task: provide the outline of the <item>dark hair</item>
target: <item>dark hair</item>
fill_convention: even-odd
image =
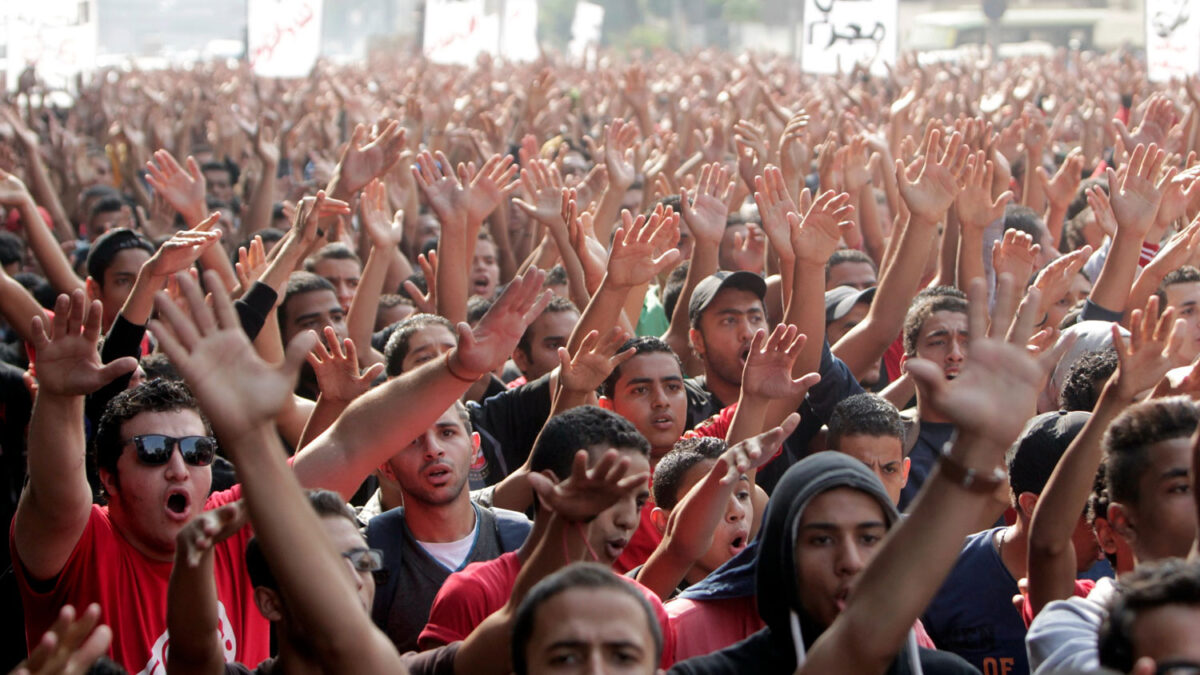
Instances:
[[[644,354],[659,353],[666,353],[671,355],[678,365],[680,363],[679,358],[665,341],[657,337],[651,336],[641,336],[629,340],[620,348],[622,352],[632,348],[635,352],[633,359]],[[601,385],[600,394],[611,398],[623,368],[619,364],[610,374]],[[682,375],[682,365],[680,367]]]
[[[1020,205],[1010,204],[1005,208],[1004,223],[1004,230],[1016,230],[1032,237],[1034,244],[1041,243],[1045,229],[1043,221],[1033,209]]]
[[[649,443],[627,419],[613,412],[591,405],[586,405],[567,410],[547,420],[535,442],[530,455],[530,471],[535,472],[550,470],[562,481],[569,477],[576,452],[581,449],[586,450],[594,457],[612,448],[635,451],[649,457],[650,448]]]
[[[674,311],[686,282],[686,278],[691,261],[684,261],[678,265],[669,273],[663,292],[662,301],[666,317],[669,319],[673,316]]]
[[[1064,224],[1059,245],[1059,251],[1064,254],[1068,253],[1083,247],[1087,243],[1084,230],[1090,220],[1095,216],[1090,207],[1085,207],[1074,216],[1066,220]]]
[[[1184,283],[1200,282],[1200,269],[1190,265],[1184,265],[1169,272],[1164,277],[1155,293],[1159,298],[1159,309],[1160,315],[1167,307],[1166,288],[1173,285]]]
[[[316,273],[315,267],[320,262],[324,260],[352,260],[361,267],[362,263],[360,257],[356,254],[345,244],[341,242],[334,242],[325,245],[310,256],[304,262],[304,270],[308,272]]]
[[[1061,409],[1071,411],[1093,411],[1104,385],[1115,371],[1118,363],[1116,350],[1110,347],[1105,349],[1086,352],[1072,365],[1063,383],[1060,395]]]
[[[837,404],[828,421],[827,448],[837,449],[843,437],[853,435],[865,435],[879,437],[892,437],[898,439],[904,446],[905,436],[905,427],[898,410],[893,404],[880,396],[870,393],[862,393],[845,398]]]
[[[175,381],[182,382],[183,378],[165,354],[157,352],[140,358],[140,365],[145,373],[147,380],[157,379],[161,378]]]
[[[833,268],[841,264],[849,262],[862,263],[868,263],[877,273],[877,267],[874,261],[865,252],[855,249],[838,249],[828,258],[825,268],[825,282],[829,282]]]
[[[304,271],[295,271],[290,274],[284,289],[284,294],[277,306],[277,317],[281,331],[283,333],[287,319],[287,305],[290,299],[297,295],[313,292],[324,291],[335,292],[333,285],[326,279],[310,272]]]
[[[44,277],[32,272],[20,272],[11,277],[23,286],[43,309],[53,309],[56,303],[57,295],[54,289]]]
[[[562,264],[557,264],[547,272],[543,285],[543,288],[558,285],[566,285],[569,283],[567,273]]]
[[[105,195],[98,200],[92,207],[89,217],[89,221],[99,214],[115,212],[121,211],[126,205],[123,199],[118,195]]]
[[[725,441],[716,437],[694,437],[680,439],[655,465],[652,483],[652,491],[655,503],[660,508],[669,511],[675,507],[682,495],[678,494],[681,483],[687,472],[693,467],[703,461],[718,458],[727,448]]]
[[[5,231],[0,231],[0,265],[5,266],[23,261],[25,247],[21,239],[11,232]]]
[[[235,164],[229,161],[217,161],[213,160],[202,163],[200,167],[201,173],[206,173],[210,171],[224,171],[229,175],[231,187],[238,183],[239,172]]]
[[[1068,206],[1064,216],[1066,220],[1074,219],[1078,214],[1090,208],[1087,199],[1087,193],[1091,187],[1098,187],[1107,194],[1108,192],[1108,183],[1106,178],[1102,177],[1089,178],[1082,179],[1077,189],[1074,197]]]
[[[1181,605],[1200,606],[1200,564],[1174,558],[1142,564],[1127,575],[1123,575],[1117,592],[1110,602],[1098,635],[1098,644],[1100,665],[1123,673],[1131,671],[1134,665],[1135,648],[1133,642],[1135,623],[1142,614],[1168,605]]]
[[[211,433],[208,421],[204,416],[190,390],[181,382],[165,379],[148,380],[136,387],[121,392],[109,402],[98,424],[93,442],[93,455],[96,467],[107,471],[118,479],[117,466],[125,444],[121,429],[124,423],[145,412],[171,412],[181,410],[191,410],[197,412],[204,424],[206,433]]]
[[[923,297],[919,294],[908,310],[903,326],[903,342],[905,354],[909,356],[915,356],[917,343],[924,324],[932,314],[941,311],[947,311],[968,314],[968,305],[966,300],[953,294],[940,295],[927,295]]]
[[[454,335],[454,325],[447,319],[439,315],[424,313],[419,313],[407,317],[396,326],[388,340],[384,350],[387,377],[395,377],[403,373],[403,362],[409,351],[409,343],[413,335],[425,328],[432,326],[443,326]]]
[[[320,518],[344,517],[359,530],[360,525],[353,510],[345,502],[337,492],[321,489],[307,491],[308,502]],[[252,587],[264,587],[278,591],[278,585],[255,536],[247,542],[245,550],[245,560]]]
[[[557,313],[574,312],[578,314],[579,310],[568,298],[556,296],[554,296],[538,318],[548,313]],[[533,321],[526,327],[516,347],[528,357],[531,357],[531,349],[530,340],[532,336]]]
[[[403,295],[392,293],[386,293],[379,296],[378,309],[386,309],[402,305],[411,307],[415,306],[411,299]]]
[[[1110,425],[1104,436],[1106,483],[1110,500],[1136,506],[1140,497],[1139,483],[1142,476],[1149,467],[1148,447],[1159,442],[1190,436],[1195,430],[1199,419],[1196,404],[1186,396],[1153,399],[1129,406]]]
[[[142,249],[152,256],[156,248],[146,239],[132,230],[124,228],[116,228],[105,233],[92,242],[88,250],[86,258],[86,265],[87,275],[103,288],[105,273],[119,253],[124,250],[132,248]]]
[[[618,577],[611,569],[595,563],[574,563],[542,580],[533,587],[522,601],[515,616],[512,630],[511,653],[513,672],[517,675],[526,675],[528,670],[527,651],[534,629],[537,613],[543,604],[562,593],[573,589],[610,590],[634,599],[643,612],[655,649],[653,661],[656,665],[660,661],[663,648],[663,635],[655,612],[646,599],[631,583]]]
[[[1086,503],[1084,515],[1086,522],[1095,534],[1096,520],[1101,517],[1108,521],[1108,509],[1111,502],[1106,485],[1106,479],[1105,464],[1101,462],[1093,482],[1092,490]],[[1116,554],[1105,551],[1104,556],[1115,569],[1118,561]]]

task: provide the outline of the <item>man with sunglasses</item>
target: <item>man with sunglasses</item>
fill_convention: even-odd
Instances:
[[[96,349],[102,312],[99,303],[86,304],[81,291],[58,299],[50,338],[37,319],[34,324],[38,389],[29,430],[28,480],[10,530],[10,544],[25,615],[27,644],[36,644],[54,621],[61,605],[101,604],[105,622],[118,627],[108,656],[132,673],[163,673],[169,637],[165,627],[167,584],[179,531],[196,515],[239,499],[241,486],[211,495],[209,427],[185,387],[164,383],[141,386],[115,398],[97,428],[94,457],[109,504],[94,506],[85,471],[83,397],[137,366],[132,357],[101,364]],[[425,429],[481,375],[504,363],[526,326],[550,299],[540,291],[544,273],[534,270],[513,281],[473,330],[460,329],[459,345],[448,354],[363,395],[293,460],[292,468],[304,486],[327,488],[347,498],[373,469],[413,439],[409,429]],[[269,656],[269,626],[255,605],[243,552],[250,533],[238,532],[213,552],[220,630],[227,660],[257,664]],[[210,373],[235,370],[246,340],[227,297],[213,300],[222,310],[222,327],[217,327],[196,281],[180,274],[179,283],[192,315],[209,317],[178,334],[152,323],[160,343],[195,345],[204,338]],[[164,318],[178,320],[184,313],[162,293],[155,305]],[[253,400],[261,383],[245,379],[230,394]],[[220,289],[220,280],[209,271],[206,286]],[[245,406],[232,408],[235,418]]]

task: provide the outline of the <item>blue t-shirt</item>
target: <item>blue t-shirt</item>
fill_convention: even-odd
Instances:
[[[1020,615],[1012,604],[1012,597],[1018,593],[1017,582],[1004,565],[993,543],[998,527],[969,536],[952,571],[922,616],[922,622],[938,649],[953,652],[964,658],[984,674],[1007,675],[1023,675],[1029,672],[1025,642],[1026,628]]]

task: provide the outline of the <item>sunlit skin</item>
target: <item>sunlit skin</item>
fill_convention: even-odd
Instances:
[[[102,300],[103,316],[102,325],[106,329],[112,324],[132,289],[143,264],[151,257],[150,253],[140,248],[127,248],[118,252],[103,273],[103,284],[89,277],[86,283],[89,298]]]
[[[496,245],[487,239],[477,239],[472,261],[469,282],[469,292],[474,295],[490,298],[494,297],[499,283],[500,270]]]
[[[513,351],[512,358],[524,376],[531,381],[551,371],[559,365],[558,348],[566,346],[571,333],[579,319],[579,312],[571,311],[554,312],[546,311],[531,324],[527,330],[529,353],[527,354],[519,347]]]
[[[749,543],[752,518],[754,514],[751,484],[746,476],[741,476],[727,501],[725,513],[717,525],[710,547],[684,576],[689,584],[698,582],[742,550]],[[706,477],[716,463],[716,459],[705,459],[692,466],[684,473],[676,490],[675,496],[678,503],[695,485]],[[670,512],[656,508],[653,518],[659,530],[664,532]]]
[[[562,592],[545,601],[537,610],[532,633],[526,649],[527,669],[531,675],[652,675],[657,669],[654,641],[645,611],[635,599],[619,591],[601,588],[574,588]]]
[[[899,504],[901,491],[907,483],[910,466],[910,459],[904,456],[904,448],[901,439],[891,436],[877,436],[865,434],[848,434],[838,439],[837,446],[829,449],[841,452],[861,461],[879,477],[893,503]]]
[[[638,490],[627,494],[614,504],[600,514],[588,524],[588,542],[591,550],[596,556],[595,561],[606,566],[612,566],[623,553],[639,524],[642,509],[650,498],[649,484],[648,482]],[[650,464],[646,456],[637,451],[617,448],[623,458],[629,458],[631,473],[650,473]],[[593,457],[603,453],[592,452]]]
[[[725,288],[718,293],[700,316],[696,326],[689,333],[692,346],[704,362],[708,386],[726,404],[737,400],[736,394],[740,389],[742,374],[753,336],[760,329],[766,329],[766,316],[761,299],[752,292],[735,288]]]
[[[877,275],[875,269],[870,263],[854,261],[845,261],[830,268],[825,290],[831,290],[839,286],[849,286],[861,290],[872,287],[877,285]]]
[[[885,517],[880,503],[863,491],[843,487],[826,491],[813,498],[805,508],[798,526],[795,547],[795,564],[801,609],[823,628],[829,626],[844,609],[858,576],[878,550],[887,529]]]
[[[1196,510],[1192,493],[1191,470],[1191,443],[1188,437],[1182,436],[1152,444],[1145,449],[1151,462],[1139,479],[1138,504],[1113,503],[1109,509],[1109,521],[1130,544],[1137,562],[1159,560],[1171,557],[1187,557],[1192,547],[1196,532]]]
[[[333,291],[321,289],[292,295],[286,300],[285,311],[286,322],[283,327],[283,341],[285,345],[296,335],[305,330],[313,330],[323,337],[324,326],[331,326],[339,339],[343,339],[349,334],[345,321],[345,313]]]
[[[469,479],[469,470],[479,441],[478,435],[467,431],[456,407],[450,407],[428,429],[390,459],[382,468],[385,475],[398,482],[404,492],[407,502],[417,502],[428,507],[444,506],[458,499]]]
[[[915,347],[917,357],[930,361],[939,366],[947,379],[954,379],[959,373],[965,360],[968,341],[967,320],[966,314],[947,310],[934,312],[926,319],[919,332]],[[922,421],[946,422],[925,406],[920,406],[920,397],[918,393],[918,406]],[[910,355],[905,355],[900,362],[903,367]]]
[[[312,271],[328,281],[333,285],[336,297],[344,312],[349,312],[349,308],[360,281],[361,273],[361,267],[358,262],[352,259],[323,258],[315,262]]]
[[[408,349],[402,362],[401,372],[406,372],[436,358],[440,355],[453,349],[456,344],[456,339],[454,334],[443,325],[429,325],[415,331],[409,338]]]
[[[687,414],[687,398],[681,369],[673,355],[665,352],[650,352],[635,356],[622,365],[611,396],[602,400],[601,405],[609,408],[629,421],[650,442],[652,455],[656,460],[670,450],[683,433]]]
[[[1200,282],[1182,282],[1166,286],[1163,290],[1166,296],[1165,306],[1175,307],[1175,319],[1184,319],[1187,329],[1184,342],[1180,352],[1180,357],[1189,361],[1194,360],[1200,353]]]

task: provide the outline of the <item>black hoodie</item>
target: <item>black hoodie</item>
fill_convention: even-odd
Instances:
[[[825,629],[801,610],[794,557],[796,537],[801,516],[813,498],[831,489],[847,487],[863,491],[878,501],[890,529],[900,516],[878,478],[861,462],[842,453],[828,451],[812,455],[789,468],[778,483],[767,506],[759,538],[759,553],[756,565],[756,589],[758,610],[767,627],[746,639],[723,650],[676,664],[671,673],[715,674],[720,673],[794,673],[798,661]],[[978,673],[966,662],[952,654],[922,649],[918,650],[920,665],[914,670],[909,650],[915,648],[915,639],[910,635],[909,646],[899,654],[888,673]],[[793,638],[794,629],[799,631],[803,645],[798,648]]]

